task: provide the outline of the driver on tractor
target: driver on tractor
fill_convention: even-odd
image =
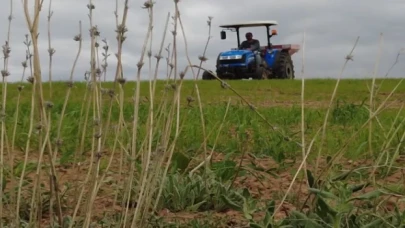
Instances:
[[[258,40],[254,39],[253,40],[253,36],[251,32],[248,32],[245,34],[246,40],[242,42],[239,48],[239,49],[250,50],[255,53],[256,57],[256,63],[258,69],[261,63],[260,48],[260,43]]]

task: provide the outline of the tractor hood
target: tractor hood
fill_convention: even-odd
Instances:
[[[241,59],[243,55],[248,53],[252,53],[251,51],[247,50],[229,50],[231,51],[227,51],[220,53],[219,58],[219,60],[224,60],[237,59]]]

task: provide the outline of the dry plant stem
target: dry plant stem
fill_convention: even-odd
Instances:
[[[170,19],[170,12],[167,13],[166,21],[164,29],[163,36],[161,42],[160,48],[159,49],[159,53],[155,56],[157,60],[156,65],[154,77],[153,95],[155,92],[156,84],[157,80],[158,68],[161,58],[163,58],[162,54],[164,45],[164,40],[165,40],[168,28],[168,24]]]
[[[81,123],[78,130],[81,134],[78,134],[80,142],[78,145],[78,147],[75,152],[74,158],[74,162],[73,167],[75,168],[77,164],[77,159],[83,155],[84,151],[84,147],[85,139],[87,132],[87,127],[91,100],[92,99],[88,98],[89,94],[89,89],[87,88],[84,95],[82,104],[80,112],[80,117],[79,122]],[[87,87],[89,86],[89,83],[86,83]],[[89,72],[86,72],[86,76],[87,74]],[[85,112],[85,115],[82,114]]]
[[[138,221],[138,219],[141,215],[139,213],[143,207],[147,207],[149,205],[144,205],[144,199],[145,201],[144,195],[147,184],[146,182],[149,171],[149,167],[151,156],[151,149],[148,149],[146,156],[146,161],[142,159],[143,170],[142,170],[140,178],[141,180],[140,189],[137,201],[137,206],[133,215],[132,222],[132,227],[133,227],[140,222],[142,225],[142,221]],[[149,24],[146,37],[143,45],[141,59],[139,63],[143,65],[143,60],[145,53],[147,44],[152,34],[153,28],[153,4],[152,0],[149,0],[149,7],[147,8],[149,13]],[[137,82],[136,101],[139,106],[140,84],[140,75],[141,67],[138,68]],[[134,121],[134,137],[137,128],[138,120],[139,108],[137,108],[135,117],[136,123]],[[131,176],[134,171],[131,166]],[[133,138],[133,143],[135,143],[136,137]],[[132,151],[133,155],[136,150]],[[150,129],[151,135],[152,133],[152,129]],[[152,100],[154,97],[149,98]]]
[[[165,107],[165,108],[171,104],[173,104],[168,112],[167,116],[166,117],[166,123],[164,124],[164,128],[165,130],[161,139],[161,142],[162,148],[167,149],[169,146],[169,141],[171,133],[171,128],[174,120],[173,120],[176,107],[177,95],[178,87],[176,84],[172,84],[172,85],[171,87],[170,85],[166,85],[167,87],[165,88],[172,88],[175,92],[171,103],[169,103],[169,99],[164,99],[164,103],[162,104],[162,108]],[[168,76],[169,79],[173,71],[170,71],[169,78]],[[172,87],[173,85],[177,86],[174,88]],[[166,152],[164,158],[166,158]],[[180,84],[181,86],[181,81]]]
[[[157,124],[162,116],[161,114],[154,125],[154,105],[157,77],[159,68],[159,64],[161,59],[161,54],[163,50],[166,35],[169,21],[170,17],[170,12],[168,12],[167,16],[164,30],[159,51],[155,56],[157,60],[156,62],[154,75],[150,77],[150,100],[149,98],[150,104],[149,117],[148,127],[149,141],[148,150],[151,156],[152,151],[152,147],[153,133],[152,129],[156,126],[161,126]],[[159,180],[159,176],[158,176],[161,172],[162,162],[154,162],[152,169],[154,170],[148,178],[147,182],[148,184],[146,192],[149,193],[145,200],[146,201],[144,209],[142,214],[146,215],[150,205],[156,189],[156,184],[157,186]],[[149,54],[149,60],[151,57],[151,53],[152,37],[151,35]],[[157,112],[164,110],[162,105],[160,107],[161,109]],[[151,65],[149,71],[152,72]],[[161,194],[157,198],[158,200]],[[152,63],[149,61],[150,65]],[[163,161],[162,159],[159,161]],[[140,218],[143,219],[143,217]]]
[[[124,10],[122,19],[121,24],[118,24],[118,1],[116,1],[116,28],[118,45],[117,60],[117,65],[115,78],[114,85],[114,89],[115,87],[116,83],[119,78],[122,78],[122,51],[123,43],[126,39],[125,35],[126,29],[126,23],[129,6],[128,5],[128,0],[125,0],[124,6]]]
[[[49,150],[48,151],[48,155],[50,170],[50,178],[51,182],[50,183],[51,193],[53,192],[55,195],[55,204],[57,211],[58,221],[58,225],[63,226],[62,212],[61,201],[59,193],[59,184],[57,176],[57,174],[55,166],[55,162],[52,156],[52,147],[50,137],[49,135],[46,141],[47,141],[48,146]],[[51,114],[49,110],[48,118],[49,122],[48,126],[48,130],[47,134],[50,134],[51,124]],[[53,198],[50,199],[51,203],[53,199]],[[49,109],[52,107],[48,107]],[[49,196],[53,197],[53,195]],[[52,207],[53,209],[53,204]]]
[[[5,77],[3,77],[3,85],[2,87],[3,95],[2,110],[0,114],[1,122],[1,140],[0,169],[0,218],[4,217],[3,216],[3,208],[4,210],[3,202],[3,198],[2,196],[4,195],[3,190],[3,183],[5,183],[4,178],[5,180],[4,173],[4,166],[5,164],[4,159],[4,155],[5,151],[4,150],[6,146],[5,138],[6,130],[5,117],[4,113],[5,113],[7,84]],[[2,227],[2,219],[0,219],[0,227]],[[13,151],[10,152],[13,153]]]
[[[87,91],[90,91],[88,99],[86,99],[87,102],[86,113],[82,131],[82,135],[79,154],[81,156],[84,151],[84,143],[88,121],[91,104],[93,104],[93,122],[96,123],[101,127],[101,120],[94,115],[99,115],[96,108],[97,98],[98,98],[97,91],[96,74],[95,70],[96,65],[95,56],[95,37],[98,32],[97,28],[93,24],[93,11],[95,7],[92,0],[90,0],[87,6],[89,10],[90,31],[91,42],[91,46],[90,81],[86,93],[85,97],[87,98]],[[96,168],[96,173],[98,173],[98,168],[99,159],[95,160],[96,152],[101,151],[95,148],[95,140],[98,140],[100,146],[101,141],[101,137],[98,135],[102,133],[98,128],[96,130],[97,124],[93,129],[93,135],[92,139],[91,150],[90,165],[87,171],[86,177],[84,181],[80,192],[78,196],[77,203],[74,210],[72,218],[72,222],[69,227],[71,228],[73,225],[80,207],[84,193],[89,185],[88,185],[93,169],[94,161],[97,161]],[[91,214],[90,208],[91,202],[91,196],[94,191],[90,191],[87,199],[86,210],[85,208],[86,216],[84,226],[89,222],[88,218]],[[95,178],[93,184],[93,190],[95,189],[96,183]],[[75,154],[75,160],[77,155]],[[93,175],[94,178],[94,172]]]
[[[78,151],[79,154],[75,153],[74,161],[78,160],[78,156],[82,156],[84,152],[84,146],[86,137],[89,114],[92,102],[92,99],[94,99],[95,93],[97,94],[96,72],[95,65],[96,64],[95,57],[95,49],[94,51],[96,41],[92,37],[91,41],[91,45],[92,49],[91,54],[91,71],[89,72],[90,76],[90,80],[87,85],[88,86],[84,96],[84,100],[81,111],[80,115],[81,119],[83,115],[83,110],[86,108],[84,123],[81,125],[79,129],[82,134],[81,140],[80,147]],[[90,28],[91,36],[93,36],[92,34],[97,31],[97,27],[93,26],[92,19],[92,10],[94,9],[89,8],[90,12]],[[100,125],[102,120],[96,120],[93,115],[93,121],[100,121]],[[93,129],[93,135],[96,134],[94,127]],[[94,150],[94,144],[93,143],[91,152]],[[93,7],[93,4],[89,4],[88,8],[89,7]],[[93,106],[97,103],[94,101]],[[92,160],[93,158],[93,153],[92,154]],[[75,162],[74,166],[77,164]],[[94,139],[93,142],[94,143]]]
[[[302,43],[303,48],[302,51],[302,66],[301,73],[302,81],[301,79],[302,84],[301,89],[301,129],[302,151],[302,155],[303,161],[306,154],[305,134],[305,77],[304,73],[305,67],[305,52],[306,36],[306,32],[304,31]],[[304,172],[304,176],[306,181],[308,182],[308,177],[306,172]],[[305,171],[307,170],[307,165],[305,161],[303,167]]]
[[[81,138],[80,147],[78,153],[79,154],[75,154],[75,159],[74,159],[76,162],[77,156],[82,156],[84,152],[84,149],[85,139],[87,131],[87,127],[89,115],[91,104],[91,95],[89,98],[89,89],[86,89],[86,91],[84,97],[85,98],[83,104],[82,110],[81,112],[85,109],[84,122],[79,129],[81,133]],[[83,116],[82,113],[81,113],[81,117]]]
[[[118,35],[119,22],[118,8],[119,4],[118,5],[118,0],[116,0],[115,3],[115,9],[114,13],[115,17],[117,31],[116,31]],[[118,52],[117,57],[119,65],[121,65],[120,63],[122,56],[118,50]],[[120,40],[122,39],[118,36],[117,37],[118,43],[118,47],[120,48],[121,43]],[[120,75],[118,73],[118,69],[122,70],[122,68],[118,68],[118,66],[117,65],[117,70],[116,75]],[[106,75],[104,78],[105,82],[106,80]],[[114,82],[114,86],[115,84],[117,82]],[[127,1],[126,2],[127,4]],[[117,77],[116,78],[117,80]]]
[[[176,91],[173,98],[173,103],[174,105],[170,108],[165,125],[165,130],[162,139],[162,146],[165,150],[163,155],[158,163],[159,167],[163,167],[163,163],[166,161],[170,161],[173,154],[176,143],[179,135],[180,129],[178,123],[175,130],[176,130],[174,139],[171,145],[169,145],[169,140],[171,132],[171,128],[173,124],[173,120],[177,115],[177,120],[180,114],[178,110],[179,109],[175,110],[177,106],[176,105],[177,97],[180,96],[180,90],[182,85],[182,81],[180,81],[179,86],[175,91]],[[155,212],[158,205],[159,200],[161,196],[166,179],[166,175],[170,164],[166,164],[161,178],[158,192],[153,209]],[[165,103],[161,105],[164,107],[169,104]]]
[[[91,172],[93,164],[93,162],[90,162],[90,165],[87,172],[85,180],[84,179],[83,185],[80,192],[78,196],[77,202],[73,213],[71,222],[69,226],[69,228],[72,228],[75,223],[75,219],[76,217],[81,204],[82,198],[86,189],[87,184],[91,176]],[[90,161],[93,161],[93,154],[92,152]]]
[[[15,213],[16,217],[15,220],[15,224],[20,224],[20,220],[19,216],[20,206],[22,187],[23,183],[28,160],[29,151],[30,149],[30,142],[32,134],[34,121],[35,109],[35,104],[36,86],[32,85],[31,109],[29,125],[29,128],[25,152],[24,162],[21,174],[19,179],[19,183],[17,197],[16,209]]]
[[[32,56],[30,48],[31,44],[31,40],[29,40],[29,38],[28,34],[25,34],[25,38],[26,38],[24,42],[23,42],[26,46],[27,47],[26,54],[26,59],[22,64],[24,68],[23,74],[20,82],[22,83],[24,81],[25,71],[27,67],[27,62],[29,59],[30,72],[30,76],[33,76],[33,69]]]
[[[114,96],[110,96],[109,107],[107,119],[106,123],[104,128],[106,129],[110,129],[111,120],[112,112],[114,101]],[[105,147],[106,142],[109,137],[110,136],[106,133],[103,138],[102,147]],[[118,125],[121,124],[121,120],[122,110],[120,106],[119,119],[119,123],[117,123],[119,129],[120,126]],[[120,92],[120,97],[119,99],[121,100],[121,90]],[[120,105],[120,101],[118,101],[119,106]],[[121,89],[122,91],[122,87],[120,87],[120,91]],[[117,133],[121,132],[119,131],[115,132]]]
[[[11,51],[10,46],[11,27],[11,23],[13,15],[13,4],[12,0],[10,0],[10,8],[8,20],[9,21],[8,25],[7,38],[5,46],[3,46],[4,62],[4,66],[2,72],[2,105],[0,113],[1,128],[0,145],[1,149],[0,154],[0,227],[3,227],[3,211],[4,207],[3,202],[3,198],[4,192],[3,194],[4,172],[4,168],[5,164],[4,160],[4,156],[6,145],[6,112],[7,90],[7,78],[9,73],[8,70],[8,65],[9,55]],[[15,152],[8,149],[9,155],[13,154]],[[11,175],[12,182],[14,179],[13,175]],[[13,169],[14,166],[10,166],[10,169]],[[14,156],[9,156],[10,159]],[[12,160],[10,160],[11,164],[12,165]]]
[[[142,162],[144,166],[145,173],[143,176],[145,179],[145,183],[143,199],[143,208],[139,209],[141,210],[138,220],[142,225],[144,220],[145,222],[145,217],[148,218],[148,213],[152,199],[154,186],[153,180],[154,176],[154,172],[151,172],[152,169],[156,169],[157,162],[152,162],[152,146],[155,121],[154,120],[154,102],[155,97],[153,93],[153,84],[152,73],[153,75],[152,66],[152,60],[151,62],[152,55],[153,33],[153,29],[150,34],[149,45],[149,49],[147,53],[148,58],[149,86],[149,100],[150,104],[147,123],[147,130],[145,140],[145,146],[143,154],[147,161],[146,163]],[[151,12],[152,26],[153,24],[153,8],[151,8]]]
[[[298,175],[306,162],[306,160],[308,156],[309,155],[314,142],[317,137],[318,136],[321,129],[320,127],[311,141],[308,148],[307,152],[293,178],[291,182],[290,183],[289,187],[286,192],[280,203],[276,209],[275,208],[273,215],[270,217],[273,219],[283,205],[286,199],[294,184],[296,179],[297,179]]]
[[[383,35],[381,32],[380,37],[380,39],[379,52],[377,56],[377,58],[374,70],[371,88],[370,92],[369,109],[369,117],[371,117],[374,109],[373,104],[374,92],[376,75],[378,71],[378,68],[382,50]],[[369,133],[368,137],[369,149],[370,157],[374,156],[373,155],[372,135],[373,128],[372,123],[374,122],[372,121],[373,120],[369,121]]]
[[[148,116],[149,114],[149,116],[147,124],[147,131],[145,139],[145,146],[147,141],[148,144],[145,149],[145,155],[147,159],[147,163],[141,163],[145,165],[144,169],[148,172],[144,175],[146,183],[145,189],[145,193],[149,192],[148,188],[151,184],[152,183],[147,180],[150,172],[150,166],[152,154],[152,148],[154,123],[154,102],[153,102],[155,98],[153,91],[152,74],[153,74],[152,67],[152,63],[151,59],[152,55],[153,33],[153,28],[152,26],[152,30],[150,34],[149,45],[149,49],[147,53],[148,59],[148,64],[149,70],[148,68],[149,78],[149,100],[150,104]],[[151,8],[150,16],[150,20],[152,20],[151,24],[153,25],[153,8]],[[145,205],[148,205],[148,198],[145,194],[145,201],[146,201]],[[156,71],[157,69],[158,65],[155,69]]]
[[[119,143],[119,137],[123,137],[119,134],[121,131],[121,124],[123,124],[123,119],[119,118],[119,124],[117,125],[117,129],[115,135],[115,137],[113,145],[112,152],[110,156],[108,164],[103,174],[100,179],[99,183],[97,187],[96,192],[98,192],[104,182],[105,177],[109,170],[113,161],[116,150],[117,143]],[[119,172],[119,176],[123,175],[122,174],[122,162],[124,159],[123,155],[123,151],[126,149],[121,145],[120,149],[121,153],[120,164]],[[115,195],[114,201],[113,205],[115,205],[118,195],[118,189]],[[122,99],[121,97],[119,102],[123,102],[123,97]],[[114,99],[111,99],[111,104],[113,100]],[[122,89],[122,87],[120,84],[120,88]],[[123,110],[119,111],[122,112],[122,111]]]
[[[160,183],[161,183],[158,188],[158,194],[155,200],[154,209],[155,210],[161,195],[166,176],[174,150],[178,138],[179,128],[179,101],[182,83],[182,79],[180,79],[179,86],[174,89],[175,93],[173,99],[173,104],[174,104],[171,108],[167,117],[166,127],[162,139],[162,148],[164,148],[164,153],[159,162],[156,163],[155,168],[155,173],[161,173],[160,168],[164,168]],[[172,142],[171,146],[168,146],[168,142],[169,136],[171,132],[172,120],[177,115],[177,120],[175,136]],[[176,39],[177,31],[178,14],[177,1],[175,1],[175,16],[173,17],[174,21],[174,30],[172,33],[174,37],[172,38]],[[166,105],[166,103],[163,101],[161,105],[161,111]],[[142,225],[145,220],[145,215],[141,220],[139,225]],[[177,71],[177,65],[173,63],[172,67]],[[145,213],[148,208],[144,206],[143,212]],[[159,55],[159,57],[163,47],[163,42],[162,40],[161,49]],[[173,51],[176,52],[176,45],[173,46]],[[159,178],[155,178],[154,184],[155,182],[156,184]],[[174,108],[177,108],[176,115],[174,113]],[[164,166],[163,164],[166,159],[167,162]],[[152,202],[149,198],[148,203]],[[167,23],[166,25],[165,31],[167,28]],[[175,56],[175,63],[177,60]],[[166,21],[168,24],[168,20]],[[168,18],[169,20],[169,13]],[[153,187],[153,185],[150,186]]]
[[[153,79],[153,83],[152,90],[150,96],[151,105],[153,108],[153,102],[151,102],[155,99],[152,99],[152,95],[155,96],[156,87],[158,71],[159,64],[162,57],[162,53],[167,32],[169,20],[170,18],[170,12],[168,12],[167,16],[164,30],[159,51],[159,53],[155,56],[157,60],[156,62],[154,75]]]
[[[11,148],[9,155],[10,159],[10,163],[9,165],[10,167],[14,167],[14,161],[15,141],[17,126],[18,121],[19,117],[19,112],[21,96],[21,89],[19,89],[17,100],[16,107],[14,122],[12,137]],[[10,189],[14,189],[14,188],[16,185],[16,178],[15,180],[14,172],[10,172]],[[11,204],[14,208],[16,201],[15,203],[16,197],[16,193],[15,191],[11,191],[10,196],[10,206]],[[22,87],[23,86],[19,87],[22,88]]]
[[[205,55],[208,48],[209,42],[212,37],[211,34],[211,30],[212,26],[211,25],[212,21],[212,17],[210,15],[208,18],[207,24],[208,22],[208,36],[206,44],[204,49],[203,54],[200,59],[201,61],[200,60],[200,64],[199,66],[201,67],[203,62],[207,59],[206,58]],[[198,67],[197,76],[195,79],[196,80],[198,80],[199,74],[201,69],[199,68]],[[191,96],[193,96],[194,92],[194,90],[193,89]]]
[[[61,130],[66,109],[68,101],[70,97],[71,89],[73,85],[73,76],[77,62],[81,53],[82,47],[82,24],[80,20],[79,22],[79,33],[80,34],[75,37],[78,38],[79,46],[77,54],[73,65],[71,71],[69,80],[67,86],[68,86],[67,91],[65,97],[65,99],[60,116],[61,116],[59,122],[58,126],[56,139],[57,141],[54,153],[53,154],[53,158],[55,162],[57,156],[59,147],[62,142],[61,135]]]
[[[113,103],[115,95],[114,90],[112,90],[102,89],[101,95],[104,92],[110,97],[109,104],[109,110],[107,119],[106,123],[104,127],[106,130],[110,129],[111,116],[112,114]],[[104,75],[104,81],[106,81],[108,64],[107,59],[110,54],[108,54],[109,46],[107,42],[104,38],[103,42],[106,44],[103,46],[104,52],[102,53],[103,57],[103,62],[102,66]],[[110,136],[109,131],[105,131],[107,132],[101,137],[103,138],[102,147],[104,147],[107,140]],[[119,117],[120,119],[122,114],[122,113],[120,110]],[[101,77],[100,79],[100,88],[101,86]],[[102,95],[99,99],[102,100]],[[117,27],[118,25],[118,20],[117,22]],[[117,12],[116,15],[118,15]]]
[[[352,60],[353,53],[358,43],[360,37],[358,36],[352,49],[347,56],[340,73],[335,85],[335,87],[333,91],[332,96],[329,103],[328,109],[327,109],[322,128],[322,134],[316,162],[315,171],[317,172],[319,167],[319,163],[321,158],[321,151],[322,151],[326,135],[326,130],[330,111],[339,86],[340,81],[344,71],[347,65],[349,60]]]
[[[138,67],[136,81],[137,81],[136,86],[135,95],[134,110],[133,127],[131,155],[132,162],[131,163],[128,183],[124,200],[126,199],[128,201],[124,204],[129,206],[129,202],[131,198],[132,186],[135,170],[135,160],[137,149],[136,143],[137,137],[137,133],[139,113],[140,89],[140,84],[141,70],[144,63],[143,62],[147,44],[149,39],[150,34],[152,30],[153,26],[151,18],[152,14],[152,9],[148,9],[150,18],[146,36],[144,42],[141,53],[141,56],[137,66]],[[141,202],[137,201],[137,208],[134,214],[132,224],[135,224],[136,220],[137,213],[138,213]],[[126,207],[125,213],[122,226],[126,227],[127,223],[128,211],[128,207]],[[142,191],[143,186],[141,186],[139,196],[138,194],[138,199],[142,197],[143,192]],[[154,4],[150,0],[149,3]],[[153,7],[153,5],[150,6]]]
[[[48,17],[47,16],[48,22],[48,44],[49,62],[49,99],[53,98],[52,97],[52,58],[55,51],[52,47],[51,44],[51,18],[53,14],[53,12],[51,9],[52,4],[52,0],[49,0]]]
[[[28,4],[28,0],[24,0],[24,10],[26,22],[28,26],[33,46],[33,65],[35,82],[34,85],[38,86],[38,105],[39,109],[38,111],[40,115],[40,123],[47,116],[43,116],[42,110],[43,110],[43,100],[42,80],[41,67],[39,55],[38,39],[39,31],[38,33],[39,24],[39,20],[40,10],[42,7],[43,0],[35,0],[34,11],[34,19],[32,23],[29,13]],[[45,124],[48,121],[44,120]]]
[[[18,94],[17,102],[16,107],[15,118],[13,132],[12,137],[12,141],[10,157],[10,167],[14,167],[14,150],[16,133],[18,120],[19,118],[19,111],[21,95],[21,90],[22,92],[23,87],[21,84],[18,88],[19,93]],[[18,195],[15,191],[11,191],[10,196],[10,205],[17,209],[18,212],[19,204],[17,201],[17,195]],[[14,189],[15,185],[17,185],[16,180],[13,174],[15,172],[11,172],[10,175],[10,189]],[[16,227],[19,221],[18,215],[19,214],[15,213],[15,220],[12,221]],[[22,80],[23,80],[27,66],[25,60],[25,64],[23,61],[23,67]],[[29,46],[27,42],[27,53],[29,53]],[[26,160],[25,159],[23,167],[27,167],[26,166]],[[26,60],[30,59],[29,58],[27,54]],[[23,169],[25,173],[25,168],[23,168]],[[14,215],[11,219],[13,219]]]
[[[25,17],[30,33],[34,50],[33,60],[34,64],[34,87],[38,86],[38,109],[40,121],[39,122],[46,130],[48,136],[49,129],[46,112],[45,113],[42,85],[41,75],[40,60],[38,46],[38,27],[40,11],[44,1],[36,0],[34,6],[34,20],[32,23],[29,15],[28,4],[27,0],[24,0],[24,7]],[[39,161],[37,165],[36,179],[33,191],[33,196],[31,206],[30,226],[35,222],[35,217],[31,215],[33,215],[37,208],[34,208],[34,198],[38,196],[34,193],[37,193],[39,187],[40,173],[42,165],[42,160],[43,150],[45,150],[46,142],[50,139],[46,136],[43,142],[40,138],[39,144],[44,149],[41,149]]]
[[[115,95],[115,93],[113,89],[109,90],[102,88],[101,91],[100,97],[100,101],[102,101],[102,94],[106,93],[105,94],[110,97],[109,104],[109,110],[107,119],[104,129],[110,129],[110,125],[112,112],[113,103]],[[106,39],[101,40],[106,44],[103,46],[104,52],[102,53],[103,57],[103,63],[102,65],[104,77],[104,81],[106,81],[108,64],[107,62],[108,56],[111,54],[108,54],[109,46]],[[110,135],[109,136],[109,131],[105,131],[107,132],[101,137],[103,138],[102,147],[104,147],[106,142]],[[101,76],[100,78],[100,88],[101,86]],[[117,27],[118,25],[118,20],[117,22]],[[123,114],[121,113],[121,111],[119,115]]]
[[[23,83],[24,79],[27,66],[28,54],[26,57],[26,60],[22,62],[23,70],[21,78],[20,83]]]
[[[81,140],[77,148],[76,149],[74,160],[75,161],[76,161],[78,154],[78,153],[81,154],[83,149],[83,139],[83,134],[85,134],[88,115],[87,113],[85,116],[83,114],[83,113],[85,110],[88,100],[87,95],[88,97],[88,89],[85,89],[84,95],[83,96],[82,105],[81,105],[79,122],[81,123],[79,126],[78,132],[82,133],[80,134],[78,134],[78,140]],[[87,73],[87,71],[85,74],[85,78]],[[85,120],[83,120],[83,116],[84,116]],[[82,135],[82,137],[79,136]],[[81,151],[80,152],[76,152],[79,151]],[[84,121],[84,123],[82,122]],[[87,83],[86,84],[87,86]]]
[[[172,125],[172,118],[176,117],[176,122],[175,133],[174,138],[170,147],[167,144],[167,140],[170,135],[166,135],[164,144],[164,148],[168,148],[165,152],[161,161],[163,162],[163,158],[166,159],[167,157],[167,162],[164,169],[161,179],[161,184],[159,187],[158,197],[155,201],[154,209],[156,209],[159,200],[162,192],[164,183],[165,183],[167,174],[174,151],[177,140],[179,136],[180,130],[180,103],[181,89],[183,80],[181,77],[178,85],[175,90],[175,94],[173,98],[173,104],[175,104],[170,111],[169,117],[168,118],[168,122],[166,126],[166,130],[167,134],[170,134],[170,129]],[[177,35],[177,26],[179,14],[178,7],[178,0],[175,0],[174,32],[172,32],[175,40],[176,40],[175,36]],[[174,60],[175,64],[173,64],[174,72],[177,72],[177,54],[174,54]],[[177,53],[177,46],[173,44],[173,53]],[[184,72],[185,75],[188,68],[187,66]],[[176,112],[174,115],[174,110],[176,107]],[[168,78],[170,78],[170,74]]]
[[[120,134],[122,134],[121,128],[124,124],[123,108],[124,102],[124,94],[123,85],[125,84],[125,80],[122,76],[122,68],[121,64],[122,52],[122,45],[126,38],[124,35],[126,31],[126,27],[125,27],[128,9],[128,1],[126,0],[124,6],[124,12],[122,22],[121,24],[118,24],[118,1],[116,1],[116,8],[115,12],[116,20],[116,27],[118,46],[118,52],[117,56],[118,62],[114,85],[120,77],[121,81],[119,84],[119,102],[118,100],[119,108],[119,118],[117,126],[116,136],[114,142],[112,153],[110,157],[109,162],[104,174],[101,178],[100,184],[98,186],[96,191],[98,191],[102,184],[106,174],[110,167],[115,153],[116,145],[119,139]],[[124,158],[123,153],[124,148],[120,147],[121,156],[119,168],[119,175],[122,175],[123,166],[123,162]],[[117,199],[118,195],[118,190],[115,194],[114,204]],[[111,99],[111,103],[109,117],[112,109],[112,103],[113,99]],[[122,184],[117,182],[118,186]],[[108,117],[108,122],[110,119]]]
[[[167,62],[166,67],[166,85],[170,84],[169,83],[170,76],[171,72],[171,67],[169,59],[171,55],[170,54],[170,46],[171,44],[169,43],[165,50],[167,51],[166,64]]]
[[[99,89],[97,82],[98,73],[96,71],[96,39],[98,36],[98,31],[93,23],[93,15],[94,7],[93,0],[89,0],[90,10],[89,8],[90,13],[89,18],[90,18],[91,38],[91,78],[92,82],[91,87],[93,103],[93,118],[95,125],[93,129],[92,152],[92,158],[90,162],[96,162],[92,175],[91,191],[89,192],[89,196],[87,199],[87,207],[85,220],[84,227],[88,227],[90,224],[91,217],[93,205],[96,196],[96,192],[99,175],[100,168],[101,154],[101,144],[102,126],[100,97],[99,93]]]
[[[119,88],[119,105],[120,109],[119,113],[119,121],[117,125],[116,137],[115,137],[113,149],[110,162],[112,160],[115,153],[115,147],[119,139],[119,136],[121,136],[124,134],[121,129],[121,127],[124,127],[125,122],[123,115],[124,95],[124,90],[122,85],[120,83]],[[123,172],[124,158],[124,149],[126,148],[120,147],[120,157],[119,172],[119,176],[122,176]],[[121,177],[117,182],[117,186],[118,190],[116,192],[114,200],[114,206],[116,202],[116,201],[118,197],[119,190],[119,186],[124,186],[124,182],[123,184]],[[110,165],[110,163],[107,168],[108,171],[108,169]]]
[[[175,8],[174,23],[174,31],[172,32],[173,34],[173,39],[172,58],[172,65],[174,77],[174,81],[176,81],[177,75],[177,59],[178,61],[177,54],[177,36],[178,16],[179,18],[178,11],[178,7],[177,5],[179,0],[174,0],[175,4]]]
[[[44,152],[46,148],[45,149],[47,140],[48,142],[50,131],[50,124],[49,122],[44,126],[46,126],[45,133],[45,138],[42,144],[40,149],[39,154],[37,169],[35,175],[36,179],[35,177],[33,192],[32,191],[30,218],[30,223],[34,224],[35,222],[34,218],[35,218],[34,214],[38,211],[37,207],[36,209],[34,204],[36,203],[40,205],[42,200],[41,199],[40,190],[41,192],[40,185],[40,180],[42,168],[42,164]],[[38,218],[39,222],[41,218]]]
[[[116,132],[115,133],[115,137],[111,153],[108,164],[103,174],[100,179],[100,181],[97,187],[96,191],[98,192],[100,188],[104,181],[105,177],[109,170],[115,155],[117,143],[119,142],[119,139],[121,131],[121,125],[122,119],[119,119],[119,123],[117,126]],[[122,174],[122,163],[124,158],[123,155],[123,150],[126,148],[120,147],[121,154],[119,172],[119,176],[123,175]],[[113,205],[115,205],[118,195],[118,189],[115,194],[114,202]],[[119,185],[121,184],[117,183],[118,186],[121,186]],[[112,106],[113,105],[109,106],[112,107]]]
[[[179,136],[179,126],[177,123],[175,131],[175,135],[172,143],[170,147],[166,147],[164,148],[169,148],[165,154],[164,153],[163,158],[168,158],[166,159],[168,160],[166,161],[171,161],[174,151],[177,140]],[[169,163],[165,165],[163,174],[162,175],[161,180],[161,184],[159,187],[158,197],[156,198],[154,208],[155,209],[157,208],[158,202],[162,193],[163,189],[163,186],[166,180],[167,173],[170,165],[170,163],[168,162]],[[179,85],[179,90],[176,92],[174,100],[176,100],[176,97],[180,97],[180,91],[182,84],[182,79]],[[178,108],[176,114],[177,119],[179,119],[180,114]],[[162,158],[162,162],[163,162],[163,160]]]
[[[59,147],[63,142],[61,138],[61,130],[63,123],[64,116],[69,98],[70,97],[71,89],[73,85],[73,76],[75,68],[76,65],[81,52],[82,46],[82,25],[80,20],[79,23],[79,35],[76,36],[78,43],[79,41],[79,46],[77,55],[73,65],[71,71],[70,77],[68,82],[67,85],[68,86],[67,91],[65,98],[64,104],[62,110],[57,131],[56,144],[55,150],[53,154],[53,161],[56,161],[57,156]],[[55,193],[58,194],[58,190],[55,185]],[[61,210],[58,212],[61,217]],[[56,178],[52,178],[53,181]],[[60,217],[60,222],[62,218]]]
[[[34,85],[32,86],[31,95],[31,111],[29,119],[29,130],[28,130],[26,146],[25,150],[24,161],[22,171],[19,180],[17,197],[16,199],[15,224],[20,224],[20,218],[19,216],[20,206],[22,187],[24,179],[26,167],[27,167],[28,158],[30,147],[30,142],[32,134],[35,114],[35,105],[36,89]],[[28,35],[25,35],[26,39],[24,43],[26,44],[27,48],[27,55],[26,60],[27,58],[30,62],[30,72],[32,76],[33,74],[32,57],[30,50],[31,41],[28,40]],[[25,67],[24,66],[24,70],[23,74],[22,79],[23,81],[25,71]],[[35,80],[34,78],[31,79]]]
[[[200,111],[201,122],[203,138],[204,139],[206,138],[206,133],[205,124],[201,99],[199,91],[198,86],[195,79],[194,81],[194,88],[196,92]],[[181,17],[179,14],[178,18],[180,26],[182,31],[185,47],[186,56],[188,61],[190,67],[192,65],[188,52],[188,45],[187,40],[184,29],[181,19]],[[205,160],[207,159],[207,145],[205,139],[203,142],[204,161]],[[193,72],[193,77],[196,79],[197,77],[195,73],[193,68],[191,68],[192,74]],[[208,169],[208,163],[204,163],[206,164],[205,171]],[[200,70],[200,68],[197,69]],[[201,62],[200,65],[201,67]]]

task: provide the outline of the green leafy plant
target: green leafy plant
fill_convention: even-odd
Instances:
[[[274,212],[275,208],[275,201],[273,200],[268,204],[267,209],[265,215],[265,216],[262,221],[253,221],[253,219],[250,219],[250,227],[253,228],[272,228],[274,227],[276,222],[272,219],[272,216]]]
[[[367,100],[363,100],[360,104],[349,103],[345,101],[337,100],[336,105],[332,111],[332,122],[341,124],[345,126],[348,124],[353,123],[353,121],[358,122],[356,123],[364,121],[368,118],[368,111],[366,107],[365,106],[365,101]]]
[[[238,211],[243,212],[244,217],[249,220],[253,219],[253,215],[257,209],[257,200],[253,199],[248,189],[244,188],[242,193],[235,193],[235,197],[231,198],[226,195],[221,195],[221,197],[226,204],[231,208]]]
[[[379,198],[384,195],[389,195],[389,193],[381,189],[372,190],[362,194],[356,194],[370,185],[369,183],[357,184],[350,184],[344,180],[350,175],[345,173],[327,182],[323,182],[321,189],[317,188],[319,185],[310,180],[309,194],[313,197],[307,211],[293,211],[290,216],[283,221],[283,224],[288,224],[300,227],[345,227],[349,228],[354,227],[368,227],[372,224],[376,224],[389,218],[389,215],[385,216],[376,213],[378,203],[383,199]]]
[[[227,203],[226,199],[239,199],[238,190],[234,189],[228,190],[226,186],[212,173],[208,174],[204,176],[195,174],[193,176],[183,175],[177,173],[169,175],[165,183],[160,204],[160,208],[165,208],[173,212],[184,211],[190,211],[192,212],[214,210],[219,212],[231,208],[231,205]]]

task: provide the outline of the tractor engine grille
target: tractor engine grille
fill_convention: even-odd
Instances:
[[[246,62],[242,59],[238,59],[236,60],[220,60],[220,64],[238,64]]]
[[[245,63],[246,59],[246,55],[242,55],[244,56],[240,59],[235,59],[219,60],[220,65],[221,64],[238,64]]]

